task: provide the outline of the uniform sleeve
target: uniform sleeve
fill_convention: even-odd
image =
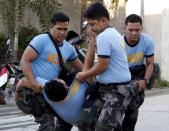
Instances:
[[[44,38],[41,36],[36,36],[36,38],[35,36],[31,42],[30,42],[29,46],[31,46],[39,55],[41,53],[44,47],[44,43],[43,45],[44,41]]]
[[[71,48],[71,54],[69,58],[68,57],[68,61],[72,61],[76,59],[77,57],[77,53],[74,47],[72,45]]]
[[[145,57],[150,57],[154,55],[154,41],[150,38],[148,39],[147,39],[146,43],[145,47],[146,45],[146,50]]]
[[[96,44],[97,42],[97,53],[98,57],[110,57],[110,48],[111,50],[110,46],[111,46],[105,38],[106,37],[100,36],[98,36],[97,40]]]

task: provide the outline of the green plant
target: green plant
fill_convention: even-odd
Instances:
[[[169,82],[165,80],[162,80],[160,76],[160,74],[158,74],[156,82],[156,87],[158,88],[169,87]]]
[[[158,78],[157,81],[157,87],[160,88],[165,87],[169,87],[169,82],[165,80],[161,80],[161,78]]]
[[[43,29],[46,31],[48,28],[49,21],[48,21],[51,16],[51,14],[55,12],[57,9],[61,8],[61,2],[57,0],[4,0],[0,3],[2,4],[2,8],[3,22],[5,26],[6,24],[7,30],[8,36],[9,36],[11,41],[12,47],[13,49],[11,53],[12,58],[9,59],[16,60],[18,59],[18,52],[20,52],[18,48],[19,46],[19,40],[18,42],[19,33],[24,23],[23,17],[24,15],[24,11],[26,8],[27,7],[31,8],[36,12],[39,17],[39,19]]]
[[[5,60],[4,61],[6,49],[6,43],[7,39],[4,34],[0,34],[0,64],[3,64]]]
[[[31,40],[32,40],[34,36],[38,35],[39,33],[37,29],[33,28],[30,26],[28,27],[22,27],[19,33],[19,45],[18,43],[19,47],[19,54],[18,55],[20,59],[25,49],[28,45]]]

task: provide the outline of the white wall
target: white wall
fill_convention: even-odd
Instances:
[[[158,14],[162,14],[164,9],[167,8],[169,8],[169,0],[159,0],[161,1],[155,0],[144,0],[145,6],[145,15],[151,15]]]
[[[169,9],[165,9],[163,12],[162,19],[162,33],[161,37],[162,39],[161,46],[160,50],[161,48],[161,78],[165,80],[169,81]]]
[[[128,14],[134,14],[132,13],[139,15],[140,15],[141,5],[141,0],[128,0],[126,4],[126,16],[130,15]]]

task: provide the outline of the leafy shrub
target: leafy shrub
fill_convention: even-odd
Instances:
[[[6,43],[7,39],[4,34],[0,34],[0,64],[4,63],[5,59],[4,61],[6,49]]]
[[[30,27],[22,27],[19,33],[19,40],[18,44],[19,50],[19,57],[20,59],[25,49],[28,45],[29,43],[33,38],[35,36],[39,34],[38,30],[34,28]]]
[[[161,80],[160,78],[158,79],[157,80],[157,87],[160,88],[169,87],[169,82],[165,80]]]

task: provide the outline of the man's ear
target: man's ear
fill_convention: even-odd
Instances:
[[[100,21],[104,23],[107,22],[107,18],[103,17],[99,19],[101,20]]]

